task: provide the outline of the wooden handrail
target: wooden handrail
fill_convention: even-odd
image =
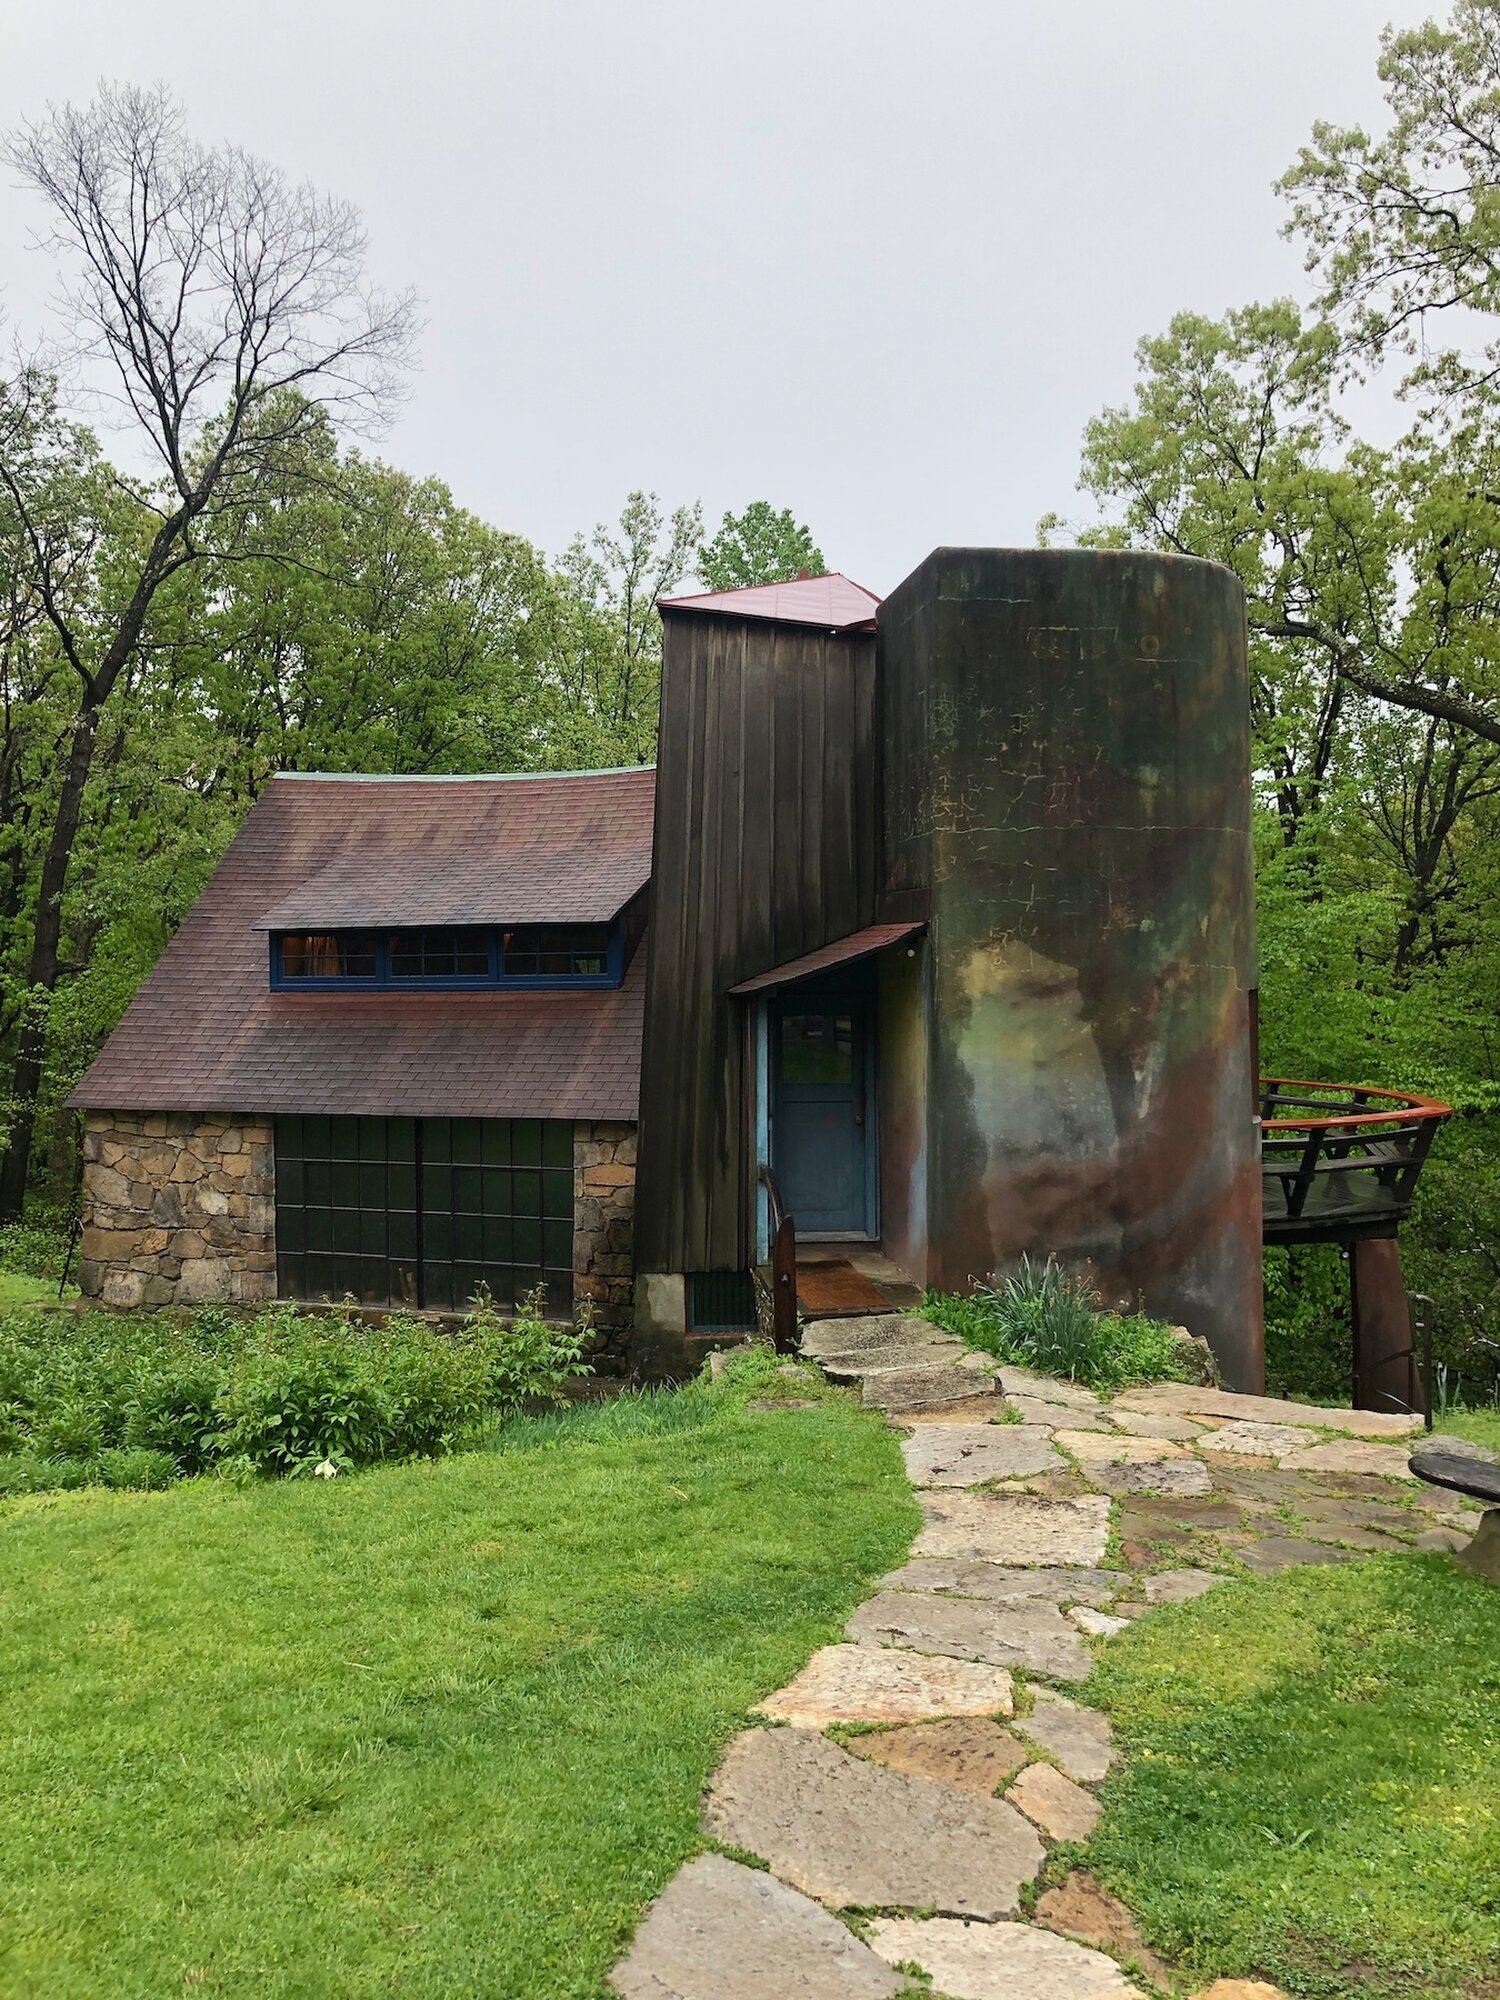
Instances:
[[[1322,1083],[1311,1080],[1262,1077],[1260,1081],[1261,1103],[1267,1108],[1284,1103],[1300,1105],[1309,1109],[1310,1116],[1262,1117],[1263,1132],[1286,1132],[1439,1121],[1452,1115],[1452,1107],[1434,1098],[1372,1087]],[[1389,1110],[1360,1109],[1318,1115],[1319,1098],[1295,1097],[1288,1093],[1307,1090],[1338,1094],[1343,1101],[1359,1104],[1361,1100],[1380,1100],[1394,1106]]]
[[[771,1306],[771,1335],[776,1352],[793,1353],[798,1349],[796,1240],[794,1219],[786,1213],[776,1181],[768,1164],[760,1163],[757,1177],[768,1196],[770,1230]]]

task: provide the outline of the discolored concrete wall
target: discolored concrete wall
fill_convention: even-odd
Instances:
[[[1129,1299],[1208,1338],[1231,1387],[1255,1389],[1263,1382],[1259,1173],[1247,993],[1254,980],[1248,681],[1242,592],[1229,571],[1187,559],[1110,552],[939,550],[880,608],[880,737],[887,761],[881,882],[888,897],[928,884],[930,977],[926,1147],[926,1280],[955,1289],[1028,1253],[1091,1268],[1110,1299]]]

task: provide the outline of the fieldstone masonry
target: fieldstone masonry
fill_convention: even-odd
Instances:
[[[574,1295],[577,1308],[590,1303],[599,1337],[594,1356],[596,1364],[623,1358],[633,1318],[634,1284],[633,1242],[637,1139],[635,1124],[611,1121],[575,1123],[574,1156]]]
[[[273,1127],[270,1119],[242,1113],[145,1113],[90,1111],[83,1144],[84,1227],[79,1277],[82,1293],[115,1307],[186,1305],[215,1301],[252,1303],[276,1296]]]

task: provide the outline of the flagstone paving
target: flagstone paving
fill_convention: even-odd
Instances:
[[[1384,1551],[1464,1547],[1482,1518],[1457,1495],[1413,1484],[1405,1464],[1416,1419],[1295,1404],[1180,1383],[1146,1385],[1113,1399],[972,1354],[943,1330],[908,1315],[814,1322],[802,1350],[896,1424],[925,1519],[908,1558],[848,1620],[846,1642],[823,1647],[730,1746],[705,1798],[705,1832],[768,1873],[715,1853],[692,1859],[650,1908],[611,1983],[628,2000],[858,2000],[908,1991],[905,1969],[918,1965],[944,2000],[1121,2000],[1171,1981],[1123,1907],[1081,1868],[1037,1897],[1030,1922],[1015,1920],[1054,1843],[1086,1843],[1099,1815],[1094,1795],[1116,1755],[1107,1717],[1083,1701],[1093,1650],[1144,1617],[1232,1581]],[[853,1931],[838,1913],[882,1912]]]

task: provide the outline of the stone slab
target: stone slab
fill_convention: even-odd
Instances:
[[[927,1909],[991,1921],[1017,1912],[1022,1887],[1037,1875],[1046,1857],[1031,1825],[1011,1806],[952,1785],[935,1783],[855,1757],[817,1733],[796,1729],[752,1729],[733,1742],[710,1786],[704,1822],[713,1837],[763,1858],[779,1878],[830,1907]]]
[[[1082,1464],[1145,1464],[1184,1459],[1188,1456],[1181,1445],[1166,1439],[1133,1436],[1116,1432],[1102,1433],[1089,1430],[1060,1429],[1055,1434],[1056,1442]]]
[[[837,1721],[905,1722],[949,1716],[1009,1714],[1014,1704],[1010,1674],[1002,1668],[955,1658],[921,1655],[902,1650],[847,1644],[821,1648],[789,1685],[760,1702],[757,1712],[773,1720],[816,1729]]]
[[[1129,1911],[1085,1870],[1074,1870],[1058,1885],[1043,1892],[1035,1902],[1034,1921],[1083,1943],[1104,1950],[1116,1961],[1130,1961],[1140,1966],[1152,1983],[1166,1993],[1175,1985],[1170,1971],[1147,1945]]]
[[[1000,1370],[1000,1383],[1006,1395],[1028,1396],[1054,1404],[1095,1411],[1101,1407],[1101,1398],[1093,1390],[1064,1378],[1054,1377],[1011,1364],[1003,1364]]]
[[[901,1445],[908,1477],[915,1486],[972,1486],[988,1480],[1026,1476],[1061,1468],[1065,1462],[1052,1445],[1050,1432],[1033,1427],[991,1423],[975,1425],[928,1425]]]
[[[1191,1601],[1227,1579],[1221,1574],[1190,1567],[1165,1570],[1148,1576],[1143,1581],[1147,1604],[1162,1605]]]
[[[1313,1472],[1356,1472],[1411,1481],[1407,1447],[1363,1439],[1339,1439],[1318,1444],[1293,1452],[1282,1460],[1284,1469]]]
[[[985,1718],[966,1718],[905,1725],[857,1736],[844,1745],[853,1754],[901,1771],[910,1776],[953,1784],[991,1796],[1027,1762],[1029,1753],[1007,1729]]]
[[[1250,1396],[1185,1383],[1156,1383],[1123,1392],[1114,1402],[1122,1408],[1187,1416],[1204,1415],[1230,1421],[1261,1421],[1337,1431],[1353,1436],[1388,1438],[1408,1436],[1423,1428],[1422,1418],[1391,1413],[1314,1406],[1273,1398]]]
[[[1083,1680],[1091,1672],[1091,1657],[1062,1612],[1054,1604],[1034,1602],[1002,1605],[975,1599],[907,1591],[883,1591],[859,1606],[845,1627],[850,1637],[865,1645],[900,1648],[1026,1670],[1065,1680]]]
[[[1023,1769],[1005,1796],[1052,1840],[1063,1842],[1085,1842],[1092,1836],[1102,1811],[1095,1797],[1050,1764],[1036,1763]]]
[[[861,1399],[864,1406],[895,1412],[966,1402],[976,1396],[976,1381],[984,1380],[948,1361],[914,1366],[888,1367],[864,1374],[861,1379]]]
[[[880,1314],[817,1320],[805,1326],[800,1344],[800,1353],[818,1361],[825,1355],[854,1353],[862,1350],[887,1348],[891,1343],[894,1329],[900,1329],[897,1337],[910,1341],[921,1341],[962,1351],[963,1343],[954,1335],[916,1316]]]
[[[650,1908],[627,1955],[610,1975],[609,1985],[626,2000],[761,2000],[773,1993],[813,2000],[889,2000],[905,1983],[892,1967],[814,1901],[767,1874],[711,1853],[690,1860]]]
[[[992,1389],[982,1387],[977,1391],[950,1403],[920,1404],[887,1411],[891,1427],[900,1429],[958,1424],[981,1425],[992,1421],[1004,1406]]]
[[[1080,1631],[1093,1637],[1108,1637],[1126,1629],[1130,1621],[1126,1617],[1112,1615],[1092,1607],[1079,1605],[1071,1608],[1068,1615]]]
[[[1194,1996],[1192,2000],[1288,2000],[1282,1989],[1266,1981],[1222,1978],[1213,1981],[1211,1985]]]
[[[1151,1495],[1191,1499],[1213,1492],[1214,1481],[1208,1468],[1198,1458],[1188,1458],[1145,1464],[1094,1464],[1087,1469],[1090,1482],[1107,1493],[1121,1498],[1136,1495]]]
[[[922,1497],[926,1523],[912,1546],[912,1555],[988,1561],[1019,1567],[1042,1565],[1096,1567],[1104,1553],[1108,1533],[1109,1501],[1099,1494],[1056,1499],[1030,1494],[995,1495],[955,1492],[929,1493]]]
[[[1328,1544],[1293,1536],[1267,1537],[1235,1551],[1240,1560],[1255,1573],[1261,1575],[1275,1574],[1289,1567],[1303,1565],[1324,1565],[1357,1559],[1354,1552]]]
[[[1318,1443],[1318,1433],[1309,1429],[1261,1421],[1250,1421],[1242,1423],[1229,1423],[1205,1433],[1199,1440],[1199,1448],[1208,1451],[1227,1451],[1241,1455],[1274,1458],[1303,1450]]]
[[[987,1562],[952,1561],[925,1557],[915,1559],[880,1580],[881,1588],[919,1591],[1008,1602],[1036,1599],[1059,1604],[1080,1603],[1105,1604],[1128,1579],[1124,1572],[1084,1568],[1021,1569]]]
[[[1014,1720],[1014,1730],[1039,1744],[1056,1758],[1066,1774],[1080,1783],[1099,1783],[1106,1776],[1114,1757],[1112,1730],[1107,1718],[1100,1712],[1083,1706],[1043,1688],[1033,1689],[1033,1709],[1028,1716]]]
[[[1136,1991],[1115,1963],[1098,1952],[1049,1931],[1018,1923],[977,1924],[940,1918],[925,1922],[881,1917],[871,1927],[872,1948],[892,1965],[918,1964],[933,1979],[935,1989],[951,2000],[1137,2000]]]
[[[1025,1424],[1049,1428],[1110,1432],[1114,1428],[1110,1418],[1102,1409],[1081,1408],[1051,1402],[1028,1396],[1006,1394],[1005,1403],[1020,1415]]]
[[[1136,1411],[1114,1404],[1109,1409],[1110,1418],[1118,1429],[1130,1435],[1186,1441],[1201,1435],[1205,1428],[1204,1424],[1187,1418],[1168,1414]]]

